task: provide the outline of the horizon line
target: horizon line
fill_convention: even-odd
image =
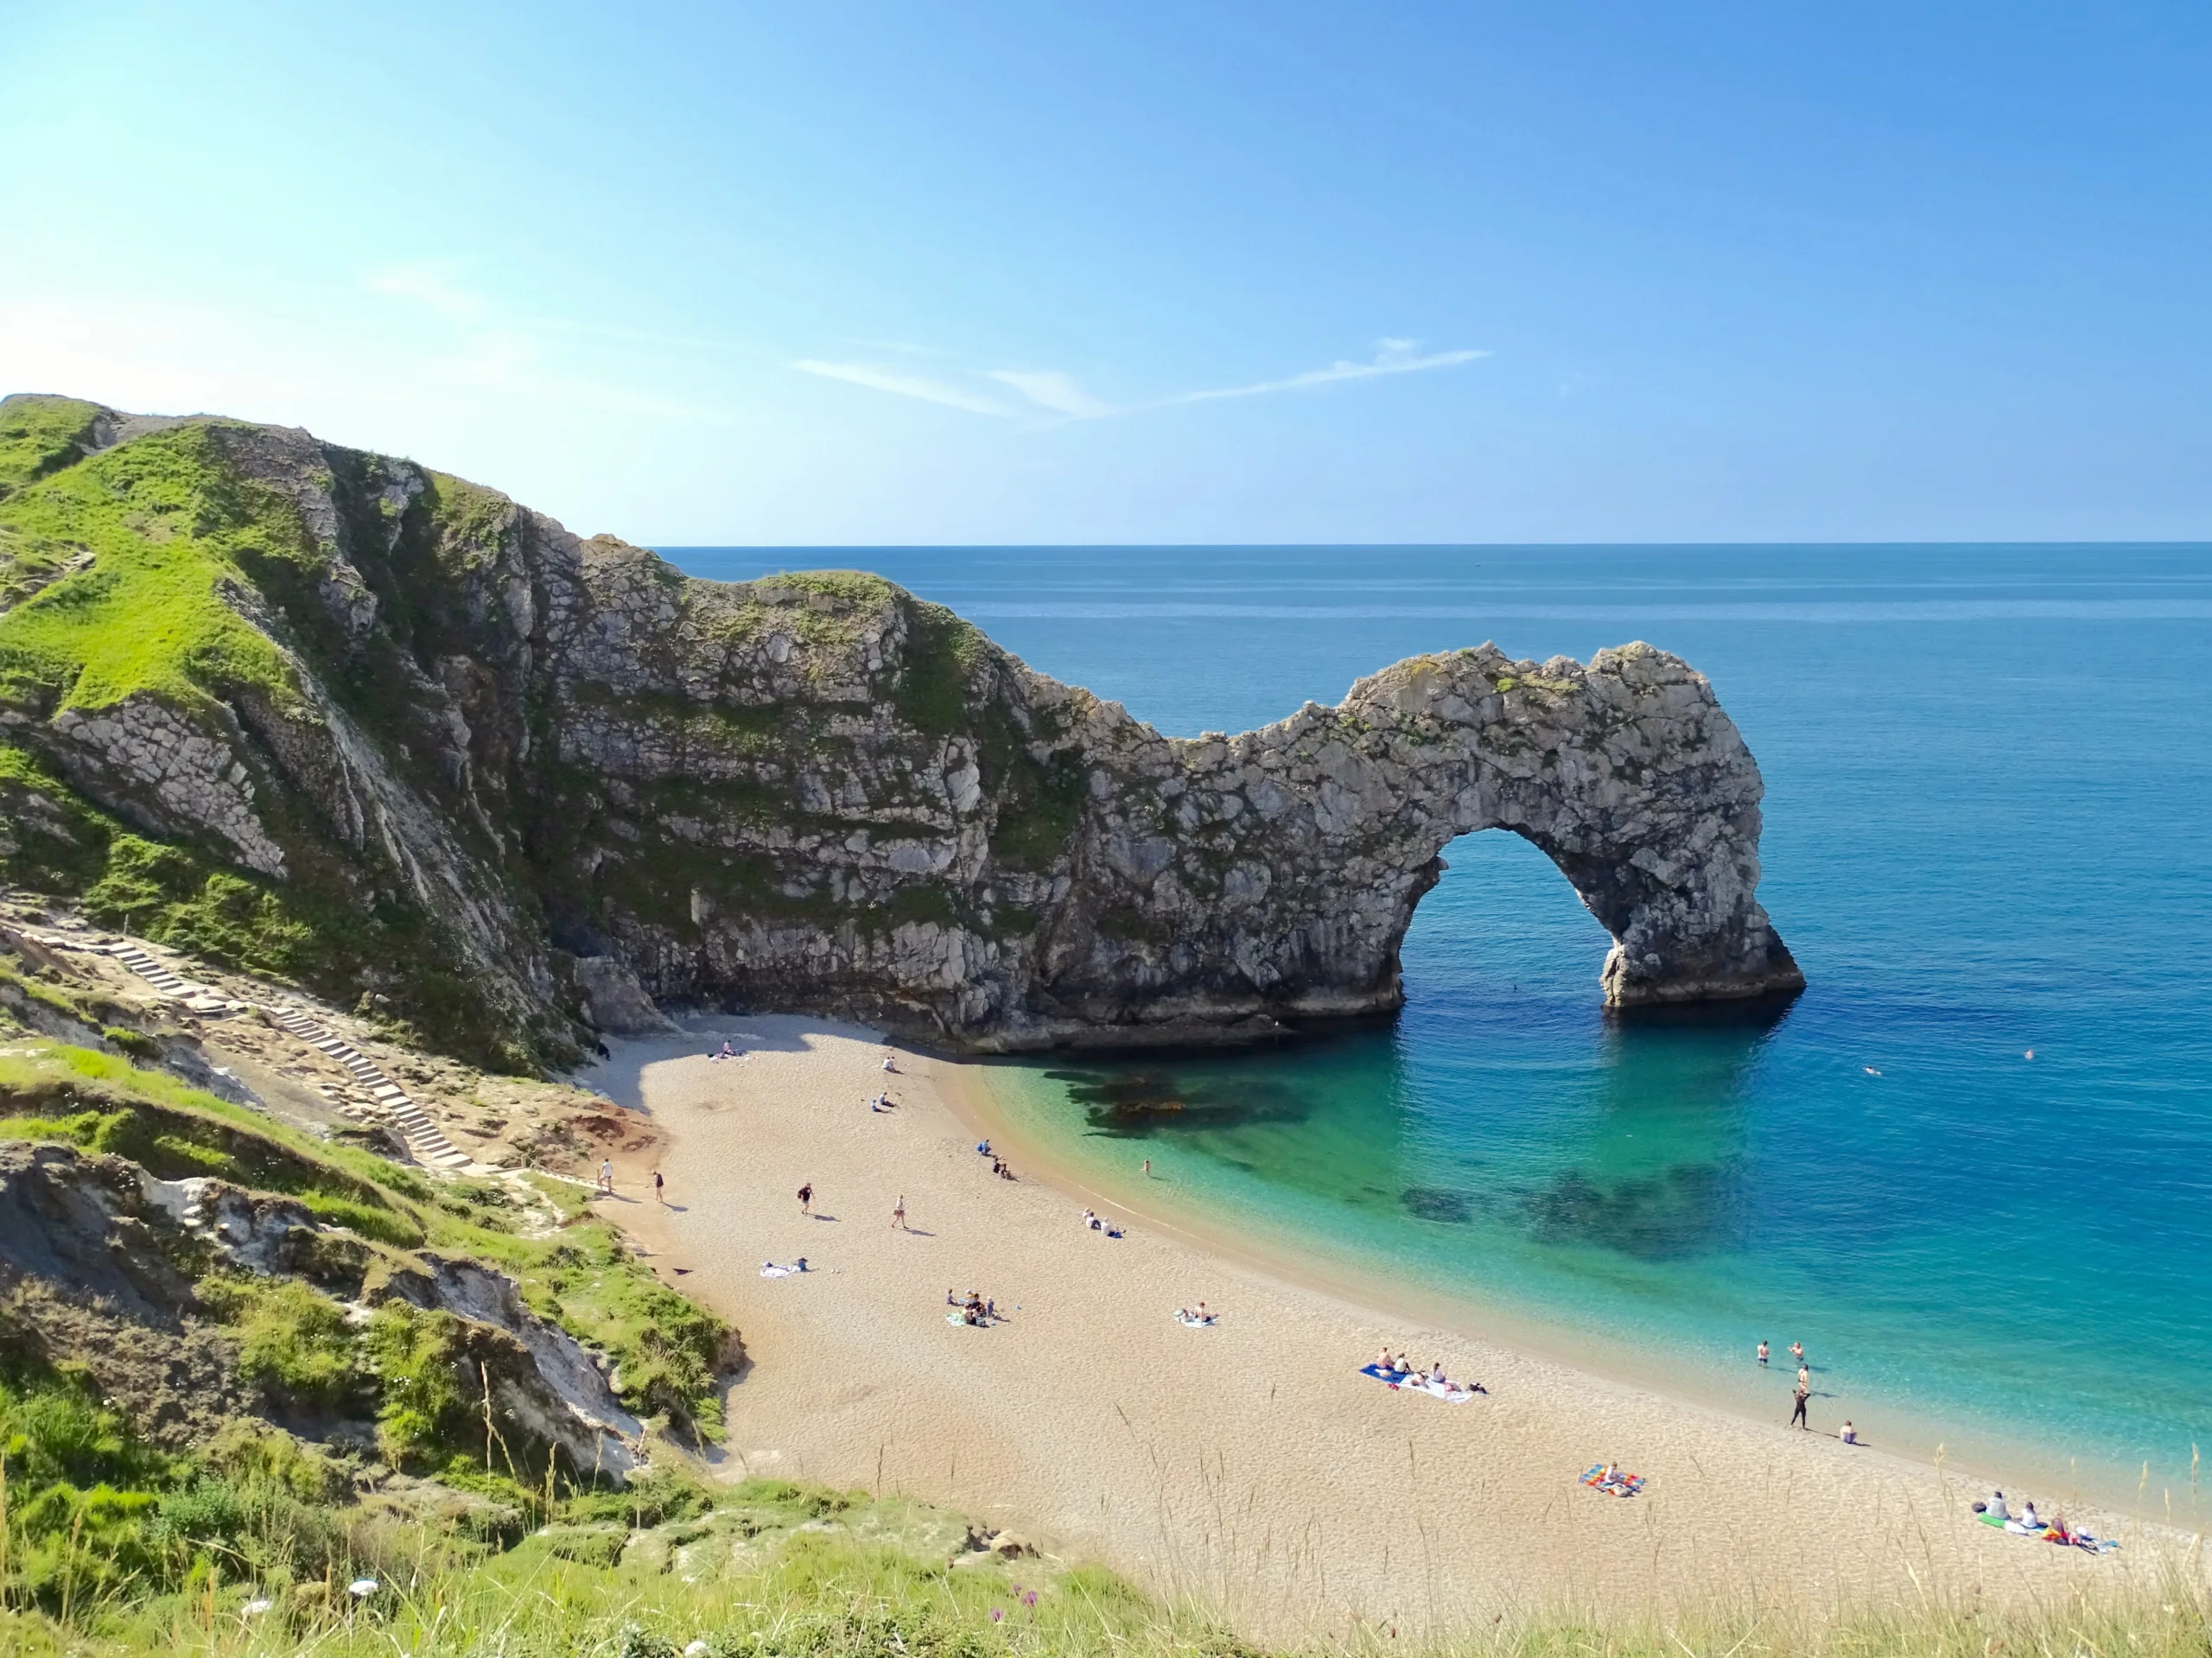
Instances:
[[[1393,550],[1582,550],[1667,549],[1870,549],[1926,547],[2003,549],[2130,549],[2212,550],[2212,537],[2199,538],[2086,538],[2018,540],[1967,538],[1896,538],[1875,540],[1680,539],[1643,541],[970,541],[843,543],[641,541],[632,543],[653,551],[678,550],[750,552],[922,552],[988,550],[1084,551],[1157,550],[1262,551],[1290,549]]]

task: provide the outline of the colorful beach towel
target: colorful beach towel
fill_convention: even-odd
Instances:
[[[1390,1371],[1377,1364],[1362,1366],[1360,1373],[1382,1382],[1394,1390],[1404,1392],[1421,1392],[1452,1403],[1467,1403],[1478,1393],[1487,1393],[1478,1384],[1471,1389],[1448,1385],[1439,1387],[1416,1373]]]
[[[1580,1477],[1580,1483],[1601,1492],[1625,1498],[1639,1494],[1644,1486],[1643,1477],[1616,1471],[1610,1478],[1606,1477],[1605,1464],[1592,1464]]]
[[[2076,1547],[2093,1553],[2100,1554],[2117,1551],[2121,1546],[2117,1539],[2101,1538],[2080,1531],[2062,1533],[2053,1527],[2031,1528],[2016,1519],[2000,1519],[1982,1511],[1974,1516],[1985,1524],[2014,1535],[2037,1539],[2065,1547]]]
[[[1179,1312],[1176,1316],[1177,1321],[1185,1328],[1205,1329],[1216,1327],[1218,1322],[1219,1314],[1205,1319],[1200,1319]]]

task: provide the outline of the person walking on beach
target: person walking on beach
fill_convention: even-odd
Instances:
[[[1757,1362],[1763,1368],[1768,1367],[1770,1357],[1770,1344],[1763,1338],[1757,1345]]]
[[[665,1202],[664,1192],[664,1177],[660,1170],[657,1169],[653,1172],[652,1179],[653,1189],[656,1203],[664,1205]]]
[[[614,1191],[613,1172],[610,1159],[603,1159],[598,1174],[598,1191],[611,1194]]]
[[[803,1216],[810,1216],[810,1204],[812,1192],[810,1182],[802,1185],[798,1191],[797,1197],[801,1204]]]
[[[1809,1382],[1802,1373],[1795,1389],[1793,1414],[1790,1425],[1809,1432],[1807,1413],[1809,1393]]]
[[[891,1225],[896,1229],[907,1229],[906,1217],[902,1193],[898,1198],[893,1212]]]

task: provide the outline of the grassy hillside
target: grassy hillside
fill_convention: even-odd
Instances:
[[[330,651],[329,628],[316,608],[296,601],[331,571],[336,549],[313,533],[293,499],[241,471],[226,442],[226,422],[181,423],[85,458],[97,409],[68,400],[13,397],[0,406],[0,715],[14,729],[0,747],[0,880],[41,893],[81,897],[90,916],[240,969],[290,980],[348,1003],[368,994],[403,1035],[477,1062],[525,1071],[574,1054],[573,1040],[557,1026],[518,1027],[512,1010],[489,1006],[440,915],[414,900],[366,847],[353,852],[334,840],[321,810],[272,772],[260,779],[253,807],[287,857],[282,880],[241,866],[223,845],[190,834],[162,835],[97,804],[55,764],[54,721],[148,698],[230,741],[242,718],[267,741],[303,755],[324,740],[301,677],[302,659]],[[337,676],[342,691],[357,677],[373,732],[406,706],[388,694],[395,664],[379,661]]]
[[[365,1326],[346,1319],[340,1300],[375,1300],[393,1279],[423,1270],[416,1251],[481,1261],[515,1279],[529,1307],[610,1359],[633,1407],[684,1438],[718,1437],[721,1414],[716,1373],[728,1333],[720,1321],[658,1281],[612,1226],[588,1216],[574,1186],[538,1177],[528,1204],[507,1185],[437,1180],[358,1149],[317,1140],[111,1055],[26,1037],[0,1053],[0,1140],[56,1144],[127,1158],[160,1179],[212,1176],[246,1189],[294,1197],[316,1217],[353,1234],[327,1236],[303,1274],[272,1290],[191,1261],[208,1314],[240,1331],[276,1407],[334,1402],[299,1394],[355,1396],[379,1421],[385,1452],[396,1464],[435,1469],[481,1453],[485,1432],[474,1403],[437,1379],[459,1351],[460,1332],[432,1316],[390,1300]]]

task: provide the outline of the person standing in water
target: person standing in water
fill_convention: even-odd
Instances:
[[[1804,1350],[1801,1342],[1793,1341],[1789,1350],[1793,1361],[1802,1365],[1804,1359]]]
[[[1768,1367],[1770,1359],[1770,1347],[1768,1342],[1763,1339],[1757,1345],[1757,1363],[1763,1368]]]

